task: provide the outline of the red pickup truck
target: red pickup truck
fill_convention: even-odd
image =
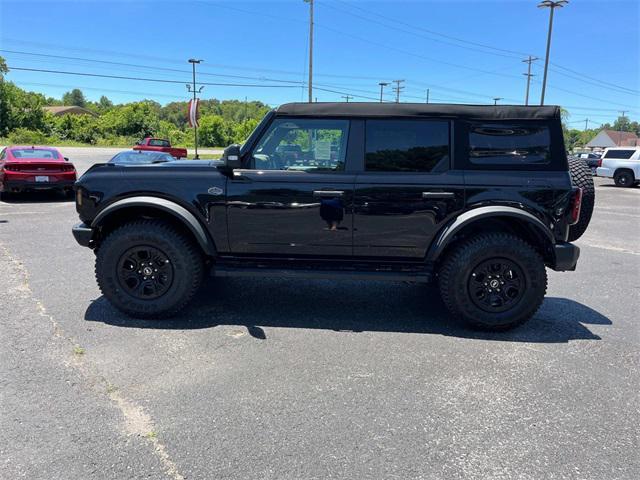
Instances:
[[[132,149],[137,150],[154,151],[167,153],[178,159],[187,157],[187,149],[172,147],[169,140],[156,138],[147,137],[137,143]]]

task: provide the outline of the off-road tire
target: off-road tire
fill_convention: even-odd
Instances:
[[[616,186],[626,188],[631,187],[635,184],[636,180],[634,176],[633,171],[626,169],[622,169],[614,174],[614,181]]]
[[[102,293],[118,309],[131,317],[142,318],[160,318],[173,316],[187,305],[200,287],[203,281],[204,261],[198,246],[185,235],[169,224],[158,220],[141,220],[125,224],[111,232],[102,242],[97,251],[95,269],[96,280]],[[127,291],[118,275],[118,271],[121,259],[125,253],[136,246],[143,248],[148,246],[164,253],[171,266],[172,280],[167,290],[161,296],[151,299],[138,298]]]
[[[570,226],[569,231],[568,241],[572,242],[580,238],[586,230],[590,222],[593,212],[595,201],[595,191],[592,172],[586,163],[583,159],[575,158],[577,159],[569,159],[569,171],[573,185],[582,188],[582,202],[579,220],[575,225]]]
[[[454,246],[445,258],[438,272],[439,287],[442,299],[449,312],[455,317],[463,320],[471,326],[485,330],[502,331],[521,325],[532,317],[540,307],[546,293],[547,277],[543,259],[533,247],[517,236],[497,232],[480,234],[465,240]],[[523,291],[517,302],[506,311],[498,312],[490,312],[479,307],[472,297],[470,285],[473,271],[484,263],[493,259],[510,262],[519,268],[524,278]]]

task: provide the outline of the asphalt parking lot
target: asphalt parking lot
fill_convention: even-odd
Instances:
[[[93,252],[76,245],[69,229],[77,220],[73,203],[55,195],[32,194],[0,204],[0,478],[57,479],[329,479],[637,479],[640,475],[640,334],[638,310],[640,295],[640,188],[619,189],[609,179],[597,179],[596,211],[588,232],[577,242],[583,252],[576,272],[551,273],[547,298],[534,320],[516,330],[498,335],[468,330],[449,320],[434,288],[407,284],[255,279],[210,279],[193,306],[176,319],[161,322],[132,320],[116,312],[100,295],[93,276]],[[83,172],[91,163],[108,159],[114,153],[104,150],[62,149]]]

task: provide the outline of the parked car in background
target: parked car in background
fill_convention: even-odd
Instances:
[[[640,147],[612,147],[605,150],[601,160],[601,166],[597,168],[597,175],[604,177],[613,178],[616,185],[620,187],[630,187],[640,182]]]
[[[138,150],[136,151],[124,151],[117,154],[110,159],[108,163],[117,164],[148,164],[168,162],[177,160],[177,159],[168,153],[149,151]]]
[[[9,146],[0,151],[0,193],[14,193],[37,190],[56,190],[69,195],[73,195],[73,185],[77,178],[76,170],[73,164],[54,147],[24,146]]]
[[[573,156],[576,158],[583,159],[589,167],[594,175],[596,175],[597,166],[598,168],[601,164],[601,155],[596,153],[578,153]]]
[[[167,153],[178,159],[187,157],[187,150],[183,148],[172,147],[169,140],[149,137],[147,137],[137,143],[133,148],[135,150],[160,152]]]

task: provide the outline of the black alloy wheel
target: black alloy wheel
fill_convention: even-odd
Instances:
[[[473,269],[468,281],[469,293],[474,304],[481,309],[490,313],[504,312],[512,308],[522,299],[526,286],[526,279],[520,267],[513,262],[505,258],[494,258],[482,262]]]
[[[122,254],[117,266],[117,275],[120,286],[132,296],[142,300],[150,300],[158,298],[165,294],[172,284],[174,275],[172,263],[164,252],[156,248],[146,245],[141,245],[130,248]]]

